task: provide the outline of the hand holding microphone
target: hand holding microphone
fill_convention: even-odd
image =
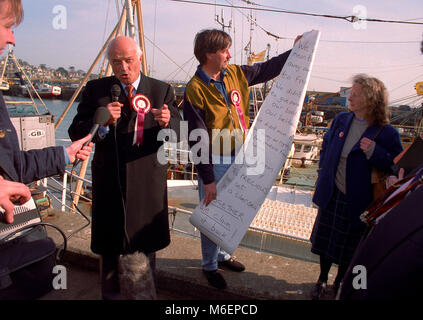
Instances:
[[[110,118],[110,113],[108,109],[104,107],[98,107],[94,115],[93,122],[94,123],[88,135],[81,139],[76,141],[66,148],[71,162],[74,162],[74,166],[77,166],[81,160],[86,160],[88,157],[92,149],[92,143],[90,143],[92,139],[96,134],[100,126],[105,125]]]
[[[112,101],[111,103],[110,103],[106,106],[110,114],[110,116],[105,126],[113,124],[116,125],[117,120],[121,117],[121,108],[124,105],[118,102],[121,91],[121,87],[117,84],[114,84],[111,89]]]

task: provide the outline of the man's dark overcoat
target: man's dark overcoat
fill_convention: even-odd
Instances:
[[[167,246],[170,242],[168,217],[167,186],[166,175],[167,167],[158,161],[157,152],[164,143],[156,138],[161,128],[150,111],[146,114],[144,123],[143,144],[138,146],[133,144],[135,120],[137,116],[136,112],[132,109],[119,80],[113,76],[87,82],[81,101],[78,107],[78,111],[69,129],[69,135],[73,141],[87,134],[92,126],[93,117],[97,107],[104,107],[112,101],[111,89],[114,84],[121,86],[121,93],[118,101],[123,104],[121,116],[116,125],[109,126],[109,131],[103,139],[95,137],[95,151],[91,165],[93,183],[92,236],[91,248],[93,252],[100,254],[118,254],[139,251],[146,253],[157,251]],[[170,128],[179,133],[180,114],[174,104],[174,89],[169,85],[160,81],[146,76],[141,73],[141,79],[136,94],[142,94],[149,98],[152,108],[160,108],[167,103],[171,113]]]
[[[382,300],[405,299],[417,299],[422,296],[423,276],[423,184],[412,191],[395,207],[390,211],[373,227],[364,235],[357,249],[347,272],[343,280],[340,295],[341,300]],[[415,179],[423,179],[423,165],[416,175]],[[364,281],[366,281],[364,289]]]

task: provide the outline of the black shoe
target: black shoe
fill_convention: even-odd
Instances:
[[[235,260],[234,257],[232,257],[227,260],[221,261],[218,262],[218,267],[221,268],[226,267],[231,270],[237,272],[241,272],[245,270],[245,266],[241,263]]]
[[[217,270],[209,271],[203,270],[203,272],[205,275],[210,285],[218,289],[226,289],[227,285],[226,281],[225,280],[222,275],[217,272]]]
[[[101,286],[102,298],[104,300],[120,300],[120,291],[119,282],[118,278],[117,273],[112,271],[107,274],[102,276]]]
[[[103,300],[120,300],[120,289],[118,273],[118,265],[119,257],[115,255],[102,256],[101,263],[101,291]]]
[[[311,296],[312,300],[318,300],[322,297],[324,296],[326,290],[327,284],[327,283],[322,281],[318,281],[314,286],[312,290],[311,291]]]

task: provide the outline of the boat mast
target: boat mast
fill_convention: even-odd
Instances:
[[[147,66],[147,62],[145,46],[144,33],[143,26],[142,11],[141,4],[141,0],[136,0],[135,3],[136,10],[137,14],[138,30],[139,42],[142,52],[143,56],[142,61],[142,73],[148,76]]]
[[[126,4],[125,6],[127,11],[126,28],[128,31],[128,36],[134,39],[135,39],[135,28],[133,16],[133,10],[132,5],[133,5],[131,0],[125,0]]]
[[[228,28],[228,33],[229,33],[232,26],[232,19],[230,20],[228,25],[225,25],[223,9],[221,11],[221,16],[219,19],[219,15],[216,14],[215,17],[215,21],[222,27],[222,31],[225,31],[225,28]]]
[[[251,8],[248,18],[250,22],[250,31],[249,42],[244,49],[246,53],[247,59],[247,64],[251,65],[252,49],[252,34],[254,30],[255,19],[253,19],[253,15],[252,10]]]

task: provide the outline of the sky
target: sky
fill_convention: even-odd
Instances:
[[[216,15],[223,16],[225,26],[232,20],[231,28],[227,29],[233,38],[231,63],[246,64],[245,49],[251,37],[252,51],[258,53],[270,46],[270,57],[291,49],[296,36],[313,29],[321,31],[321,35],[309,84],[308,90],[336,92],[342,87],[349,87],[354,74],[363,73],[382,79],[388,89],[391,103],[413,104],[416,96],[415,83],[423,80],[423,54],[419,51],[423,35],[423,24],[418,25],[371,22],[354,24],[344,19],[333,19],[265,11],[253,11],[254,24],[251,31],[248,17],[251,11],[224,7],[177,2],[169,0],[142,0],[142,7],[146,49],[145,56],[151,76],[163,80],[173,80],[188,81],[195,71],[198,64],[193,54],[193,42],[196,32],[206,28],[223,28],[215,19]],[[117,6],[122,7],[122,0],[22,0],[24,8],[24,20],[15,30],[15,56],[34,65],[44,64],[53,68],[73,66],[77,69],[88,70],[118,20]],[[256,8],[294,11],[341,16],[359,15],[377,19],[423,22],[423,7],[420,0],[387,1],[383,0],[303,0],[253,0]],[[241,6],[252,6],[240,0],[196,0],[202,2]],[[266,31],[283,38],[278,40],[267,35]],[[98,65],[93,73],[100,71]]]

